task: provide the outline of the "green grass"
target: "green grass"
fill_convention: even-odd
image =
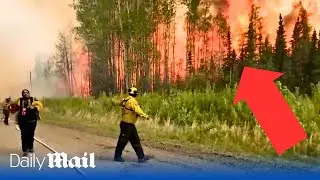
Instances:
[[[257,123],[246,104],[242,102],[233,107],[232,103],[236,88],[230,88],[228,87],[223,90],[216,90],[210,87],[204,91],[173,91],[170,95],[156,93],[144,94],[138,98],[143,110],[153,118],[149,121],[139,120],[137,124],[138,130],[144,143],[156,147],[188,152],[191,154],[200,154],[217,152],[220,153],[229,153],[237,155],[272,157],[277,157],[276,153],[263,131]],[[119,129],[118,125],[121,118],[121,108],[112,106],[112,99],[118,99],[122,97],[118,96],[108,97],[104,95],[96,99],[90,98],[85,99],[77,98],[53,99],[44,99],[45,109],[41,114],[44,122],[56,124],[61,126],[79,129],[92,133],[117,138]],[[283,154],[283,158],[312,157],[316,157],[320,155],[320,122],[319,117],[320,108],[319,104],[320,100],[320,86],[314,87],[312,99],[296,94],[292,93],[278,83],[279,86],[284,96],[308,134],[308,139],[298,144]]]

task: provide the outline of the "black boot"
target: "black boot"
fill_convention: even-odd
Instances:
[[[149,159],[151,159],[146,156],[145,155],[143,150],[141,144],[132,144],[132,146],[134,150],[135,151],[138,158],[139,163],[140,162],[144,162]]]
[[[139,163],[143,163],[149,160],[150,160],[151,157],[147,155],[146,154],[143,158],[139,159],[138,160]]]
[[[23,156],[26,157],[28,156],[28,152],[26,151],[27,152],[23,152]]]
[[[114,161],[119,162],[125,162],[123,158],[121,157],[116,157],[115,156]]]

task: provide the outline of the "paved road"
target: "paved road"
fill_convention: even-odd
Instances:
[[[124,158],[128,161],[124,163],[113,162],[112,159],[116,142],[114,139],[103,137],[93,135],[78,131],[45,124],[39,124],[36,131],[36,138],[44,142],[59,152],[65,152],[70,156],[77,156],[82,157],[85,152],[90,153],[94,152],[96,168],[94,169],[82,169],[82,171],[89,176],[96,174],[98,170],[102,174],[108,174],[105,172],[189,172],[193,171],[202,172],[217,172],[227,174],[237,174],[242,175],[252,173],[254,169],[267,171],[275,167],[268,165],[254,164],[245,168],[244,162],[240,165],[228,164],[228,158],[221,158],[223,161],[210,162],[195,158],[187,157],[155,149],[145,148],[146,154],[150,154],[155,157],[147,163],[141,164],[136,162],[137,158],[131,146],[128,144],[124,153]],[[10,124],[10,126],[5,126],[1,121],[0,126],[0,166],[4,167],[10,167],[10,154],[21,154],[20,139],[19,131],[17,131],[14,124]],[[35,143],[35,149],[36,151],[35,156],[41,160],[51,151],[39,143]],[[48,163],[48,158],[46,158],[40,171],[46,173],[54,170],[47,167]],[[54,169],[58,171],[73,173],[78,173],[73,169]],[[17,155],[11,155],[12,159],[11,165],[16,165],[18,157]],[[39,170],[39,166],[32,168],[24,168],[30,172],[37,171]],[[277,168],[284,171],[290,169],[286,167]],[[2,169],[2,171],[8,172],[8,168],[4,168],[7,170]],[[15,169],[11,167],[10,171],[14,171]],[[296,171],[301,171],[300,169]]]
[[[39,124],[36,131],[36,138],[45,143],[59,152],[65,152],[70,156],[77,156],[82,157],[85,152],[90,153],[95,152],[95,158],[96,167],[95,171],[99,170],[104,171],[114,171],[118,172],[123,171],[129,171],[133,170],[136,172],[149,170],[154,172],[159,171],[171,172],[170,171],[186,171],[193,169],[200,169],[203,171],[212,169],[221,171],[246,172],[242,170],[214,163],[209,163],[199,159],[187,157],[179,156],[175,154],[158,150],[145,148],[146,154],[150,154],[155,157],[147,163],[142,164],[136,163],[137,157],[129,143],[124,153],[124,157],[127,162],[125,163],[121,163],[113,162],[112,159],[116,141],[112,139],[93,135],[78,131],[45,124]],[[5,167],[9,167],[11,162],[13,166],[17,164],[19,157],[21,162],[21,155],[20,134],[13,123],[6,127],[2,122],[0,125],[0,166]],[[41,161],[51,151],[39,143],[35,143],[35,156]],[[45,166],[48,158],[46,158],[44,164],[41,169],[43,172],[52,170]],[[39,165],[34,165],[38,167],[28,169],[36,172],[39,168]],[[94,170],[85,169],[86,175]],[[67,169],[71,171],[77,172],[75,170]]]

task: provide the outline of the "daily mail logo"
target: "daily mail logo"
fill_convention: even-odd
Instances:
[[[10,154],[10,167],[15,168],[19,167],[26,168],[37,168],[41,170],[46,160],[48,160],[48,167],[51,168],[94,168],[96,167],[95,162],[95,157],[94,153],[87,154],[86,151],[82,157],[75,156],[71,158],[70,159],[66,153],[62,152],[63,153],[49,153],[45,156],[41,158],[36,156],[35,154],[32,154],[28,157],[19,157],[19,155],[15,154]]]

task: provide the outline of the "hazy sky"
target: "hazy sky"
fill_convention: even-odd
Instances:
[[[0,64],[0,99],[3,99],[7,95],[15,96],[20,94],[21,90],[24,88],[30,88],[29,83],[29,72],[33,69],[35,56],[38,54],[49,53],[53,51],[58,31],[65,29],[69,25],[74,22],[74,11],[67,5],[73,1],[71,0],[0,0],[1,5],[0,8]],[[40,91],[45,95],[46,88],[39,86],[37,95]]]

